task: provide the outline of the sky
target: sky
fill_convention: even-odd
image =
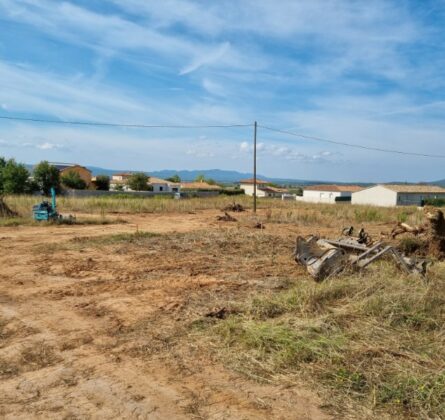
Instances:
[[[348,1],[344,0],[100,0],[0,0],[0,116],[153,125],[209,125],[258,124],[306,135],[373,147],[445,156],[445,0]],[[252,169],[253,127],[182,129],[164,128],[148,129],[99,127],[36,123],[0,119],[0,155],[30,164],[42,160],[71,162],[108,168],[151,171],[165,169],[206,169],[215,168],[248,172]],[[445,159],[397,155],[351,148],[273,132],[258,127],[258,172],[271,177],[337,181],[381,182],[386,181],[431,181],[445,178]]]

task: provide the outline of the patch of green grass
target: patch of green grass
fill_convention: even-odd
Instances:
[[[425,418],[432,418],[429,416],[439,414],[441,418],[445,412],[445,370],[425,374],[399,374],[389,375],[386,382],[377,386],[376,393],[377,404],[390,406],[397,411],[401,411],[406,413],[415,412]]]
[[[305,326],[293,327],[287,323],[279,323],[264,321],[254,321],[248,320],[240,322],[239,318],[231,317],[224,322],[216,325],[216,330],[226,345],[235,345],[254,351],[256,358],[261,361],[271,359],[275,367],[284,369],[304,363],[309,363],[326,359],[337,359],[340,355],[345,339],[338,331],[325,330],[316,326]]]

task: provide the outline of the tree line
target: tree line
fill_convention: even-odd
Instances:
[[[74,171],[70,171],[61,177],[59,170],[47,161],[42,161],[35,166],[32,174],[24,164],[16,162],[15,159],[6,159],[0,156],[0,194],[31,194],[39,191],[48,196],[51,188],[55,188],[56,192],[60,192],[62,188],[77,189],[86,189],[88,186],[78,173]],[[133,174],[127,179],[127,184],[129,188],[135,191],[145,191],[154,189],[149,183],[150,177],[141,171]],[[110,177],[106,175],[97,175],[95,181],[95,186],[97,190],[110,190]],[[203,175],[198,175],[194,182],[206,182],[212,185],[216,184],[215,180],[207,178]],[[180,183],[181,181],[180,177],[176,174],[166,180],[171,182]],[[118,185],[116,189],[123,189],[123,185]]]
[[[55,188],[56,192],[60,192],[63,187],[75,189],[86,189],[88,186],[78,173],[71,171],[61,177],[58,169],[47,161],[42,161],[35,166],[32,175],[24,164],[16,162],[15,159],[6,159],[0,156],[0,194],[29,194],[40,191],[48,196],[52,187]],[[109,190],[110,178],[105,175],[100,175],[95,178],[96,189]]]

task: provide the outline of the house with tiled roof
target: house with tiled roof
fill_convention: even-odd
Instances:
[[[92,183],[92,172],[87,168],[81,165],[74,163],[47,162],[51,165],[57,168],[60,174],[60,177],[66,176],[71,172],[78,174],[80,178],[84,181],[87,187],[91,187]]]
[[[388,207],[405,205],[422,206],[426,199],[445,199],[445,189],[439,186],[420,184],[380,184],[352,193],[352,204],[356,204],[382,206],[388,206]]]

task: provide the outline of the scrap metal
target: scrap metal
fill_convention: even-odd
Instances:
[[[412,258],[409,258],[400,253],[392,246],[380,241],[374,244],[368,234],[362,229],[358,237],[344,236],[336,240],[325,239],[321,239],[315,236],[311,236],[306,239],[301,236],[297,237],[296,246],[294,254],[296,262],[306,267],[308,273],[318,281],[320,281],[340,273],[348,269],[353,270],[361,270],[377,260],[389,255],[396,263],[401,270],[407,274],[414,274],[425,275],[426,269],[426,262],[423,260],[419,262]],[[352,234],[353,229],[349,228],[347,233]],[[342,233],[346,233],[344,229]]]

